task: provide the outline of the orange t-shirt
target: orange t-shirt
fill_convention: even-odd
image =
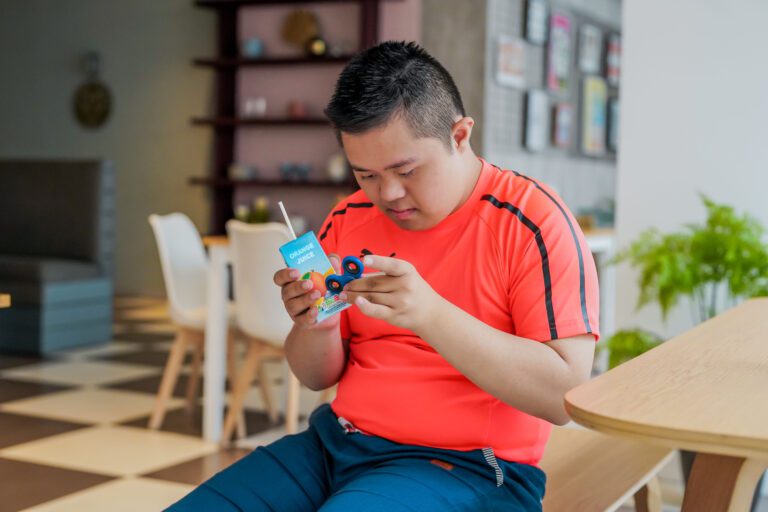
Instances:
[[[402,230],[368,200],[361,190],[341,202],[325,221],[318,237],[326,253],[362,256],[369,253],[408,260],[439,295],[488,325],[517,336],[542,342],[589,333],[598,338],[598,285],[594,261],[576,221],[559,197],[544,185],[516,173],[501,170],[483,161],[482,171],[472,194],[462,206],[433,228],[420,231]],[[341,336],[349,341],[349,358],[331,408],[362,431],[397,442],[455,450],[470,450],[490,447],[501,459],[536,465],[541,457],[552,426],[548,422],[515,409],[477,387],[413,332],[366,316],[354,306],[341,313]]]

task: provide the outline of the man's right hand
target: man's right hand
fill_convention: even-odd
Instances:
[[[300,274],[298,270],[290,268],[285,268],[275,273],[273,278],[276,285],[281,288],[281,296],[286,310],[297,326],[306,329],[331,329],[337,327],[341,315],[334,315],[319,324],[316,323],[318,311],[313,305],[320,297],[320,292],[313,289],[312,281],[300,279]],[[340,273],[340,258],[332,253],[329,258],[336,273]]]

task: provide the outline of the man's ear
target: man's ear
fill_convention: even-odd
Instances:
[[[462,152],[470,148],[470,142],[472,130],[475,122],[471,117],[462,117],[454,123],[451,132],[451,139],[452,149]]]

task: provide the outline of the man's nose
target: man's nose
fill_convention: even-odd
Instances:
[[[393,202],[403,198],[406,194],[406,190],[398,180],[394,178],[382,178],[380,185],[380,196],[383,201],[389,202]]]

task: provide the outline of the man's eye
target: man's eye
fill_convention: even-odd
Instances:
[[[407,177],[413,175],[413,174],[415,171],[415,169],[413,169],[405,173],[400,173],[399,175],[402,177]]]
[[[366,180],[371,179],[375,177],[375,175],[362,175],[360,176],[362,180]]]

